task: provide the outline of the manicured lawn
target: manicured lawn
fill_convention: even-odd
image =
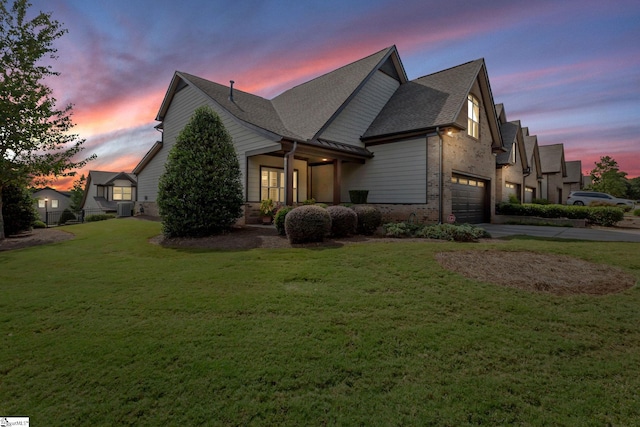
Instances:
[[[0,253],[0,416],[29,416],[33,425],[468,425],[632,425],[640,418],[640,295],[637,285],[621,295],[561,297],[525,292],[473,281],[442,269],[434,259],[435,252],[484,249],[525,250],[564,254],[621,267],[640,279],[638,244],[520,240],[480,244],[442,243],[383,243],[352,245],[339,248],[232,251],[193,251],[168,249],[148,244],[146,239],[159,233],[160,224],[128,219],[66,227],[78,237],[65,243]]]

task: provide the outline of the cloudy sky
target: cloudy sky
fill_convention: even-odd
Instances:
[[[544,1],[494,0],[487,2],[460,0],[326,0],[322,1],[198,0],[32,0],[32,11],[48,11],[70,31],[57,44],[59,58],[53,66],[61,75],[49,81],[60,104],[74,103],[74,131],[87,140],[85,154],[99,155],[87,168],[130,172],[159,137],[154,120],[175,69],[225,84],[234,79],[238,89],[270,98],[293,86],[395,44],[410,80],[478,58],[485,58],[495,102],[504,103],[508,120],[521,120],[538,138],[540,145],[564,143],[566,160],[581,160],[586,174],[601,156],[610,155],[631,178],[640,174],[640,3],[636,0],[582,0]],[[62,190],[71,183],[61,180],[55,185]]]

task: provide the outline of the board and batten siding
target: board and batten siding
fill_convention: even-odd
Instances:
[[[245,155],[246,151],[254,150],[274,145],[274,140],[270,140],[250,129],[197,89],[189,85],[175,93],[170,105],[165,115],[163,123],[163,146],[160,150],[138,176],[138,200],[142,202],[146,201],[155,202],[157,198],[159,178],[164,172],[168,155],[179,134],[189,121],[196,108],[205,105],[211,107],[220,117],[226,129],[232,137],[234,146],[238,156],[243,184],[243,194],[245,190],[246,164]]]
[[[352,100],[320,136],[320,138],[362,147],[365,145],[359,140],[399,86],[399,82],[381,71],[377,71]]]
[[[427,146],[425,138],[420,138],[373,146],[368,148],[374,155],[373,159],[368,159],[365,164],[359,165],[345,162],[342,172],[342,192],[341,197],[343,201],[349,201],[349,190],[369,190],[368,203],[399,203],[403,204],[418,203],[427,203]]]

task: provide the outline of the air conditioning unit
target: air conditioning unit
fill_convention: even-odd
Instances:
[[[133,208],[134,205],[133,202],[118,202],[117,205],[117,216],[120,217],[128,217],[132,216]]]

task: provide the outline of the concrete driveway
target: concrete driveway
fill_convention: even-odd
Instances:
[[[499,238],[507,236],[520,235],[525,235],[539,237],[600,241],[623,242],[635,242],[640,243],[640,229],[599,228],[583,228],[540,226],[521,225],[491,224],[483,223],[485,224],[475,224],[490,233],[493,238]]]

